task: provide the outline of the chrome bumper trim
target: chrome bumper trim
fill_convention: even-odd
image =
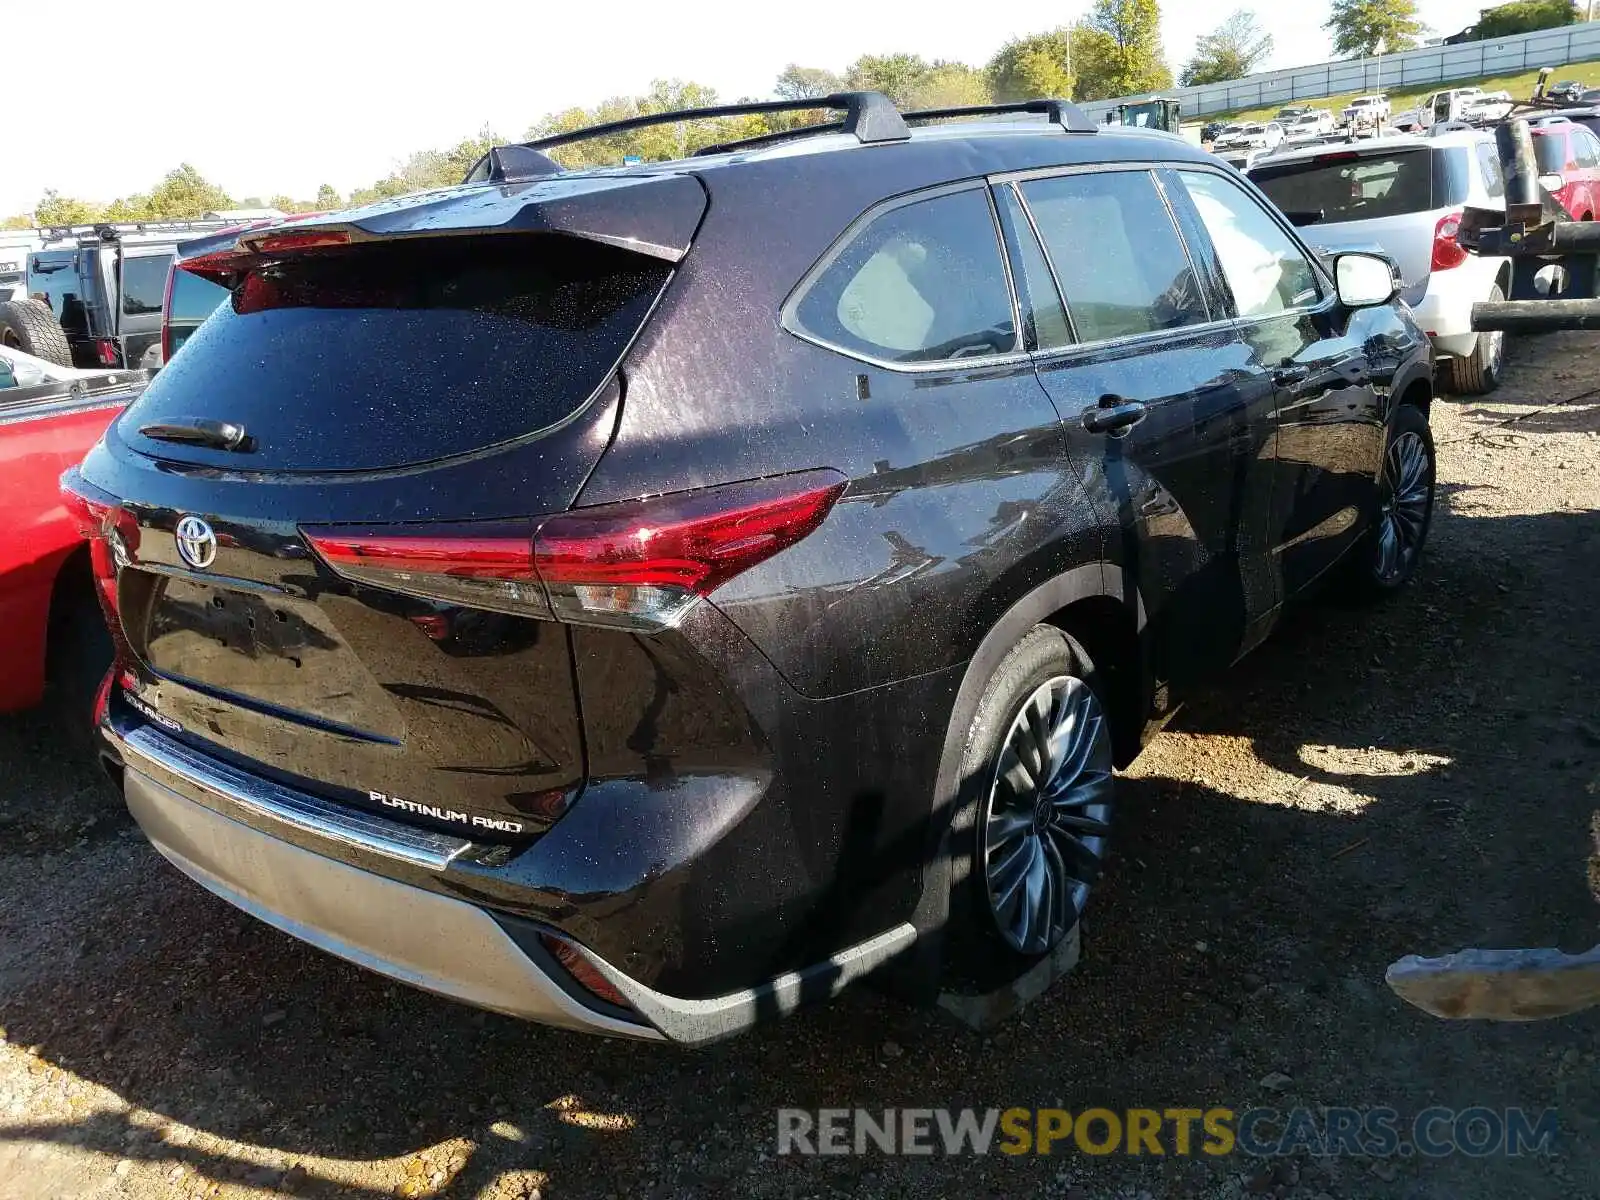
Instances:
[[[233,768],[214,758],[201,754],[148,725],[125,730],[109,724],[102,728],[132,766],[141,761],[193,784],[223,802],[216,806],[223,814],[279,824],[359,850],[439,872],[471,845],[469,841],[413,827],[326,801]]]

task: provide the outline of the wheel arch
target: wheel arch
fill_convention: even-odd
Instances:
[[[1392,390],[1398,405],[1408,405],[1418,408],[1426,418],[1430,416],[1431,404],[1435,394],[1433,373],[1426,361],[1419,360],[1396,377]]]
[[[912,921],[920,934],[915,969],[919,986],[932,987],[937,982],[942,951],[940,936],[948,917],[950,826],[962,789],[960,774],[969,729],[984,690],[1003,658],[1029,630],[1042,623],[1057,627],[1079,642],[1108,686],[1113,710],[1114,742],[1121,765],[1137,752],[1147,694],[1147,675],[1140,648],[1144,606],[1136,591],[1125,594],[1122,573],[1107,565],[1097,562],[1074,567],[1032,589],[1010,606],[981,639],[966,668],[951,709],[931,803],[931,847],[925,863],[922,893]]]

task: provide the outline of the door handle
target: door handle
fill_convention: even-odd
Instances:
[[[1080,418],[1087,432],[1115,434],[1130,427],[1143,419],[1146,414],[1146,405],[1141,402],[1122,399],[1118,397],[1105,397],[1098,406],[1085,410]]]
[[[1295,364],[1284,364],[1272,370],[1272,377],[1275,384],[1280,387],[1289,387],[1304,383],[1310,377],[1310,371],[1307,366]]]

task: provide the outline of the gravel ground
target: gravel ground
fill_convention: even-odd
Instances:
[[[87,765],[36,718],[0,723],[0,1197],[297,1195],[502,1197],[1046,1195],[1072,1197],[1600,1197],[1600,1089],[1593,1015],[1516,1027],[1440,1023],[1400,1004],[1381,984],[1385,965],[1405,952],[1439,953],[1470,945],[1590,945],[1595,939],[1591,824],[1600,805],[1600,707],[1587,680],[1600,678],[1592,590],[1600,577],[1600,402],[1540,407],[1600,386],[1592,335],[1563,334],[1517,344],[1507,383],[1490,401],[1437,403],[1442,489],[1427,565],[1411,591],[1376,613],[1316,602],[1183,714],[1128,773],[1115,869],[1086,921],[1082,966],[1019,1018],[988,1038],[866,990],[698,1054],[576,1037],[479,1014],[390,985],[256,924],[181,878],[142,843]],[[1387,1105],[1409,1115],[1431,1105],[1558,1108],[1562,1142],[1557,1158],[1299,1159],[1268,1171],[1244,1157],[774,1158],[778,1106],[1126,1106]]]

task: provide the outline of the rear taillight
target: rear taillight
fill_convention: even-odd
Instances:
[[[631,1008],[625,997],[600,971],[576,945],[554,934],[542,933],[538,936],[541,942],[573,980],[586,991],[607,1003],[623,1008]]]
[[[1440,218],[1436,225],[1432,250],[1431,271],[1440,271],[1457,267],[1466,260],[1468,253],[1457,241],[1462,217],[1462,213],[1450,213]]]
[[[92,344],[97,363],[102,366],[114,367],[119,365],[119,355],[117,343],[114,339],[104,338],[93,339]]]
[[[334,572],[356,582],[451,603],[581,623],[651,630],[674,626],[698,598],[810,534],[820,525],[845,488],[845,478],[830,469],[574,510],[523,526],[473,524],[359,529],[306,528],[302,531],[311,547]]]
[[[116,666],[132,662],[131,652],[123,634],[118,601],[118,572],[130,562],[138,547],[139,529],[135,518],[111,498],[95,494],[73,468],[63,476],[60,487],[63,501],[81,536],[87,539],[96,593],[113,639]]]

